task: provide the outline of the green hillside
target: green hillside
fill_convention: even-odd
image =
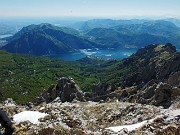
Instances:
[[[80,69],[80,65],[74,62],[66,62],[62,60],[52,59],[45,57],[36,57],[28,55],[20,55],[12,54],[2,51],[0,51],[0,75],[1,73],[0,80],[0,90],[3,94],[4,95],[3,99],[10,97],[17,101],[19,103],[27,102],[28,101],[32,101],[42,90],[47,88],[58,79],[61,77],[66,76],[70,76],[74,78],[75,78],[77,84],[85,91],[89,90],[90,86],[90,84],[99,82],[97,80],[94,74],[90,74],[89,72],[82,72]]]

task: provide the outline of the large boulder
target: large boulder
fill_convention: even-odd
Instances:
[[[178,87],[180,87],[180,71],[173,73],[170,75],[168,81],[167,79],[167,83],[168,83],[173,86]]]
[[[92,87],[92,93],[93,97],[98,97],[99,96],[106,95],[107,94],[108,84],[102,83],[104,84],[97,84],[99,85],[93,84]]]
[[[154,91],[155,95],[154,93],[154,101],[151,101],[153,105],[160,106],[160,105],[165,107],[166,108],[170,106],[171,104],[171,98],[172,90],[172,86],[168,85],[170,84],[160,82],[157,86]]]
[[[165,108],[169,107],[171,104],[172,99],[173,87],[170,85],[166,83],[161,82],[157,84],[155,83],[151,85],[150,85],[152,81],[150,82],[148,83],[150,84],[145,85],[142,90],[140,90],[138,94],[135,97],[137,102],[139,103],[146,104],[150,104],[158,106],[163,106]]]
[[[161,81],[165,79],[168,79],[171,74],[175,72],[180,71],[180,53],[175,53],[171,55],[166,52],[164,52],[164,55],[170,55],[165,57],[167,57],[167,59],[162,58],[159,60],[159,64],[158,61],[155,68],[157,73],[156,74],[157,81],[158,80],[160,80]],[[165,56],[160,56],[163,57]]]
[[[38,96],[36,102],[39,103],[45,101],[47,103],[49,103],[56,99],[58,97],[60,98],[61,102],[71,102],[75,99],[80,101],[84,101],[84,95],[82,91],[80,89],[76,84],[73,78],[67,77],[63,77],[58,80],[56,85],[52,85],[47,89],[43,91],[39,97]]]

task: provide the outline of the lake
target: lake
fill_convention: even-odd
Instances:
[[[12,34],[2,34],[4,35],[0,35],[0,39],[8,37],[13,36]]]
[[[137,51],[137,48],[131,48],[119,49],[121,48],[117,49],[112,48],[106,49],[102,49],[97,48],[93,49],[81,49],[76,52],[72,52],[63,54],[59,54],[51,56],[49,57],[55,58],[59,58],[69,61],[73,61],[78,60],[87,56],[91,56],[98,57],[106,59],[119,59],[126,58]]]

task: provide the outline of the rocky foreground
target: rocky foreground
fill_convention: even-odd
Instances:
[[[180,131],[180,102],[178,101],[174,102],[168,109],[164,109],[161,107],[157,107],[150,105],[145,105],[134,103],[120,102],[116,99],[103,103],[99,102],[83,102],[75,101],[72,103],[67,102],[61,103],[58,99],[54,102],[48,103],[49,104],[43,103],[37,106],[32,105],[26,106],[19,106],[14,102],[9,99],[0,104],[2,105],[4,112],[5,110],[12,119],[15,114],[26,111],[37,111],[42,112],[48,114],[44,117],[39,119],[39,123],[33,123],[29,121],[34,118],[29,118],[30,120],[19,122],[20,123],[14,122],[17,129],[15,135],[76,135],[107,135],[111,134],[118,135],[141,135],[139,134],[148,135],[179,135]],[[117,126],[121,126],[141,123],[146,120],[148,120],[142,125],[136,129],[128,130],[128,126],[124,128],[119,131],[106,128]]]

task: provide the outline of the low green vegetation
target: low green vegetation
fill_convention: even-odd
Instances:
[[[86,86],[87,84],[96,83],[97,81],[96,77],[92,74],[90,76],[87,72],[87,74],[83,74],[80,70],[79,65],[75,63],[66,62],[62,60],[51,59],[46,57],[37,57],[26,55],[20,55],[12,54],[2,51],[0,51],[0,75],[1,73],[0,80],[0,91],[3,95],[3,99],[10,97],[17,101],[19,103],[27,102],[28,101],[32,101],[35,97],[39,95],[42,90],[45,89],[53,83],[56,83],[57,79],[64,76],[70,76],[74,78],[75,78],[76,82],[84,89],[85,89],[90,86]]]
[[[69,62],[58,59],[54,59],[46,57],[39,57],[27,55],[12,54],[4,51],[0,51],[0,91],[3,95],[3,100],[9,97],[12,98],[19,103],[23,103],[27,102],[32,101],[40,94],[42,90],[47,89],[51,84],[55,84],[57,80],[61,77],[66,76],[70,76],[74,78],[76,82],[81,88],[84,91],[90,91],[93,83],[97,84],[101,82],[113,82],[113,79],[118,79],[111,73],[117,65],[115,64],[120,62],[113,60],[114,61],[109,61],[93,59],[85,58],[75,62]],[[119,71],[119,75],[123,71]]]

